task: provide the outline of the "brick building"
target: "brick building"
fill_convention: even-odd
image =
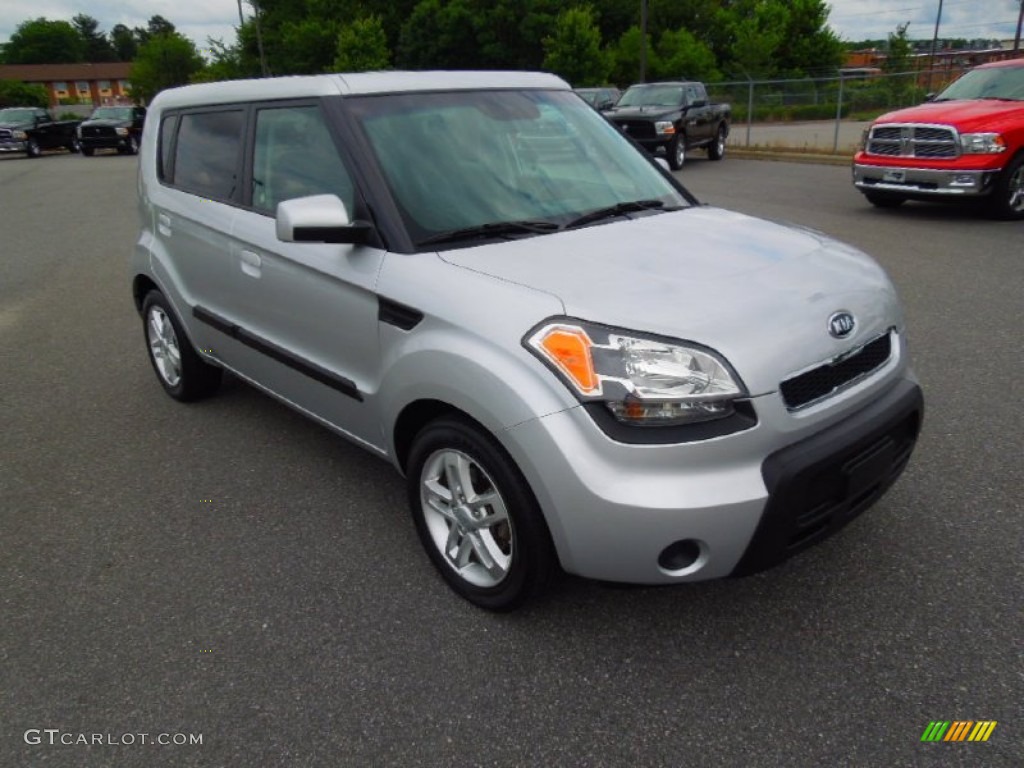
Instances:
[[[0,80],[12,80],[32,84],[43,85],[47,90],[51,108],[73,104],[90,104],[94,106],[133,103],[129,78],[131,62],[112,62],[106,63],[45,64],[31,65],[0,65]]]

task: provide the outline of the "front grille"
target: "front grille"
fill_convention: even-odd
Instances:
[[[13,132],[9,129],[0,129],[0,140],[10,141],[13,137]]]
[[[635,139],[647,139],[656,137],[653,123],[645,121],[629,121],[621,121],[619,124],[623,132]]]
[[[866,148],[867,153],[877,155],[895,157],[912,157],[932,159],[956,158],[960,155],[958,135],[954,129],[941,126],[932,126],[909,124],[886,124],[875,126],[871,129]]]
[[[116,132],[114,128],[109,126],[82,126],[82,136],[96,138],[112,138],[116,136]]]
[[[887,333],[837,361],[827,363],[783,381],[780,388],[785,405],[790,410],[796,410],[819,400],[858,380],[879,368],[889,360],[892,352],[891,334]]]

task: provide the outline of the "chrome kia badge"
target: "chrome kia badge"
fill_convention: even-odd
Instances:
[[[852,313],[846,310],[842,310],[834,313],[828,320],[828,330],[831,336],[838,339],[845,338],[851,334],[854,329],[856,321]]]

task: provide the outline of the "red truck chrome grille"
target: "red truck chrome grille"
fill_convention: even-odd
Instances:
[[[954,129],[942,126],[933,126],[913,124],[885,124],[872,127],[869,136],[866,148],[868,154],[896,157],[939,158],[956,158],[960,154],[958,134]]]

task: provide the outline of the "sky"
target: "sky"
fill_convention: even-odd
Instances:
[[[40,17],[69,20],[77,13],[84,13],[98,19],[101,30],[107,32],[116,24],[123,23],[130,27],[143,26],[152,15],[161,14],[202,49],[209,37],[219,38],[228,43],[234,42],[238,16],[238,0],[0,0],[0,42],[5,42],[21,22]],[[939,0],[831,0],[830,26],[845,40],[885,39],[900,24],[910,22],[908,33],[911,39],[932,39]],[[1013,39],[1020,7],[1019,0],[944,0],[939,37],[975,39],[982,38]],[[246,14],[251,13],[248,4],[243,3]]]

